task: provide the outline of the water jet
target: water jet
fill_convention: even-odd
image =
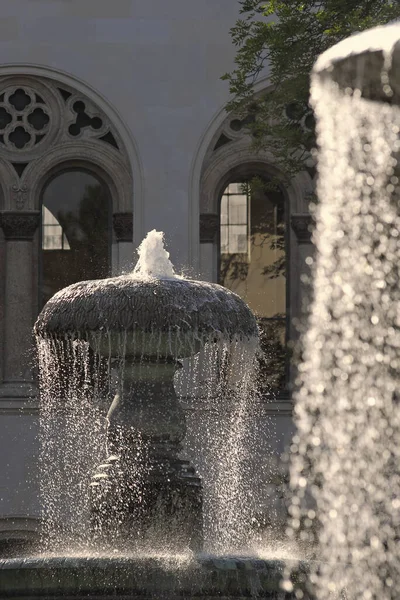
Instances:
[[[323,599],[345,592],[346,598],[397,598],[400,590],[398,540],[400,495],[398,461],[400,426],[398,407],[398,383],[400,378],[399,337],[400,192],[398,167],[400,120],[400,25],[394,24],[358,34],[333,47],[318,59],[312,76],[311,97],[317,120],[319,181],[314,240],[317,248],[313,287],[314,296],[308,329],[304,338],[304,360],[301,366],[295,407],[297,430],[292,468],[292,484],[296,491],[291,509],[291,534],[312,540],[312,524],[318,521],[320,569],[311,574],[316,586],[316,597]]]

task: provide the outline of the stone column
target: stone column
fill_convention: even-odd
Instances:
[[[205,281],[216,282],[218,281],[218,249],[219,215],[211,213],[204,213],[200,215],[200,261],[200,278]]]
[[[34,295],[37,291],[37,286],[33,279],[33,237],[40,221],[40,211],[2,211],[0,215],[0,225],[3,230],[6,243],[4,340],[4,347],[3,384],[0,388],[0,397],[19,398],[30,396],[34,393],[32,363],[32,329],[35,316],[34,311],[37,303]]]
[[[113,213],[113,226],[116,238],[116,255],[112,266],[113,274],[119,274],[124,271],[130,270],[133,268],[135,260],[133,254],[133,214],[130,212]]]

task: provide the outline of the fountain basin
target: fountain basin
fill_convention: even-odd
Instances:
[[[282,590],[281,584],[288,561],[206,556],[191,557],[122,557],[55,557],[0,560],[0,596],[11,598],[69,597],[74,598],[123,598],[127,599],[160,598],[174,600],[180,598],[261,598],[290,600],[296,596]],[[293,578],[302,588],[307,583],[308,563],[298,562],[293,571]],[[292,568],[296,564],[290,560]]]
[[[256,321],[251,311],[239,296],[219,285],[178,278],[137,278],[133,274],[109,279],[80,282],[67,287],[53,296],[41,312],[35,325],[35,333],[42,337],[62,337],[87,339],[94,350],[103,355],[108,355],[174,357],[184,358],[197,353],[205,342],[216,340],[220,337],[225,340],[258,337]]]

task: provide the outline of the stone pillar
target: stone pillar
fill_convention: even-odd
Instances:
[[[113,260],[113,274],[119,274],[124,271],[131,270],[136,262],[133,255],[134,250],[133,245],[133,214],[130,212],[113,213],[113,226],[116,238],[116,253],[115,260]]]
[[[200,278],[205,281],[216,282],[218,281],[218,245],[219,223],[219,215],[211,213],[204,213],[200,215]]]
[[[3,386],[0,390],[0,397],[25,397],[34,394],[32,364],[32,329],[35,316],[34,311],[37,303],[34,295],[37,291],[33,276],[33,238],[40,221],[40,211],[2,211],[0,215],[0,225],[3,230],[6,243],[5,294],[4,344]]]

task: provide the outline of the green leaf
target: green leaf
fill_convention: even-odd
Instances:
[[[227,109],[245,116],[250,112],[257,116],[253,121],[249,120],[247,127],[253,137],[255,149],[269,148],[274,154],[288,181],[299,171],[304,170],[305,150],[313,147],[315,140],[314,131],[303,126],[301,118],[295,124],[285,113],[286,107],[294,102],[308,108],[309,96],[309,78],[312,67],[319,55],[333,45],[355,32],[383,24],[400,17],[400,3],[387,0],[255,0],[240,0],[240,17],[231,31],[232,41],[236,48],[235,68],[222,76],[222,80],[228,82],[231,96]],[[254,98],[254,87],[268,61],[272,88],[267,96]],[[309,117],[308,122],[312,123],[313,119]]]

